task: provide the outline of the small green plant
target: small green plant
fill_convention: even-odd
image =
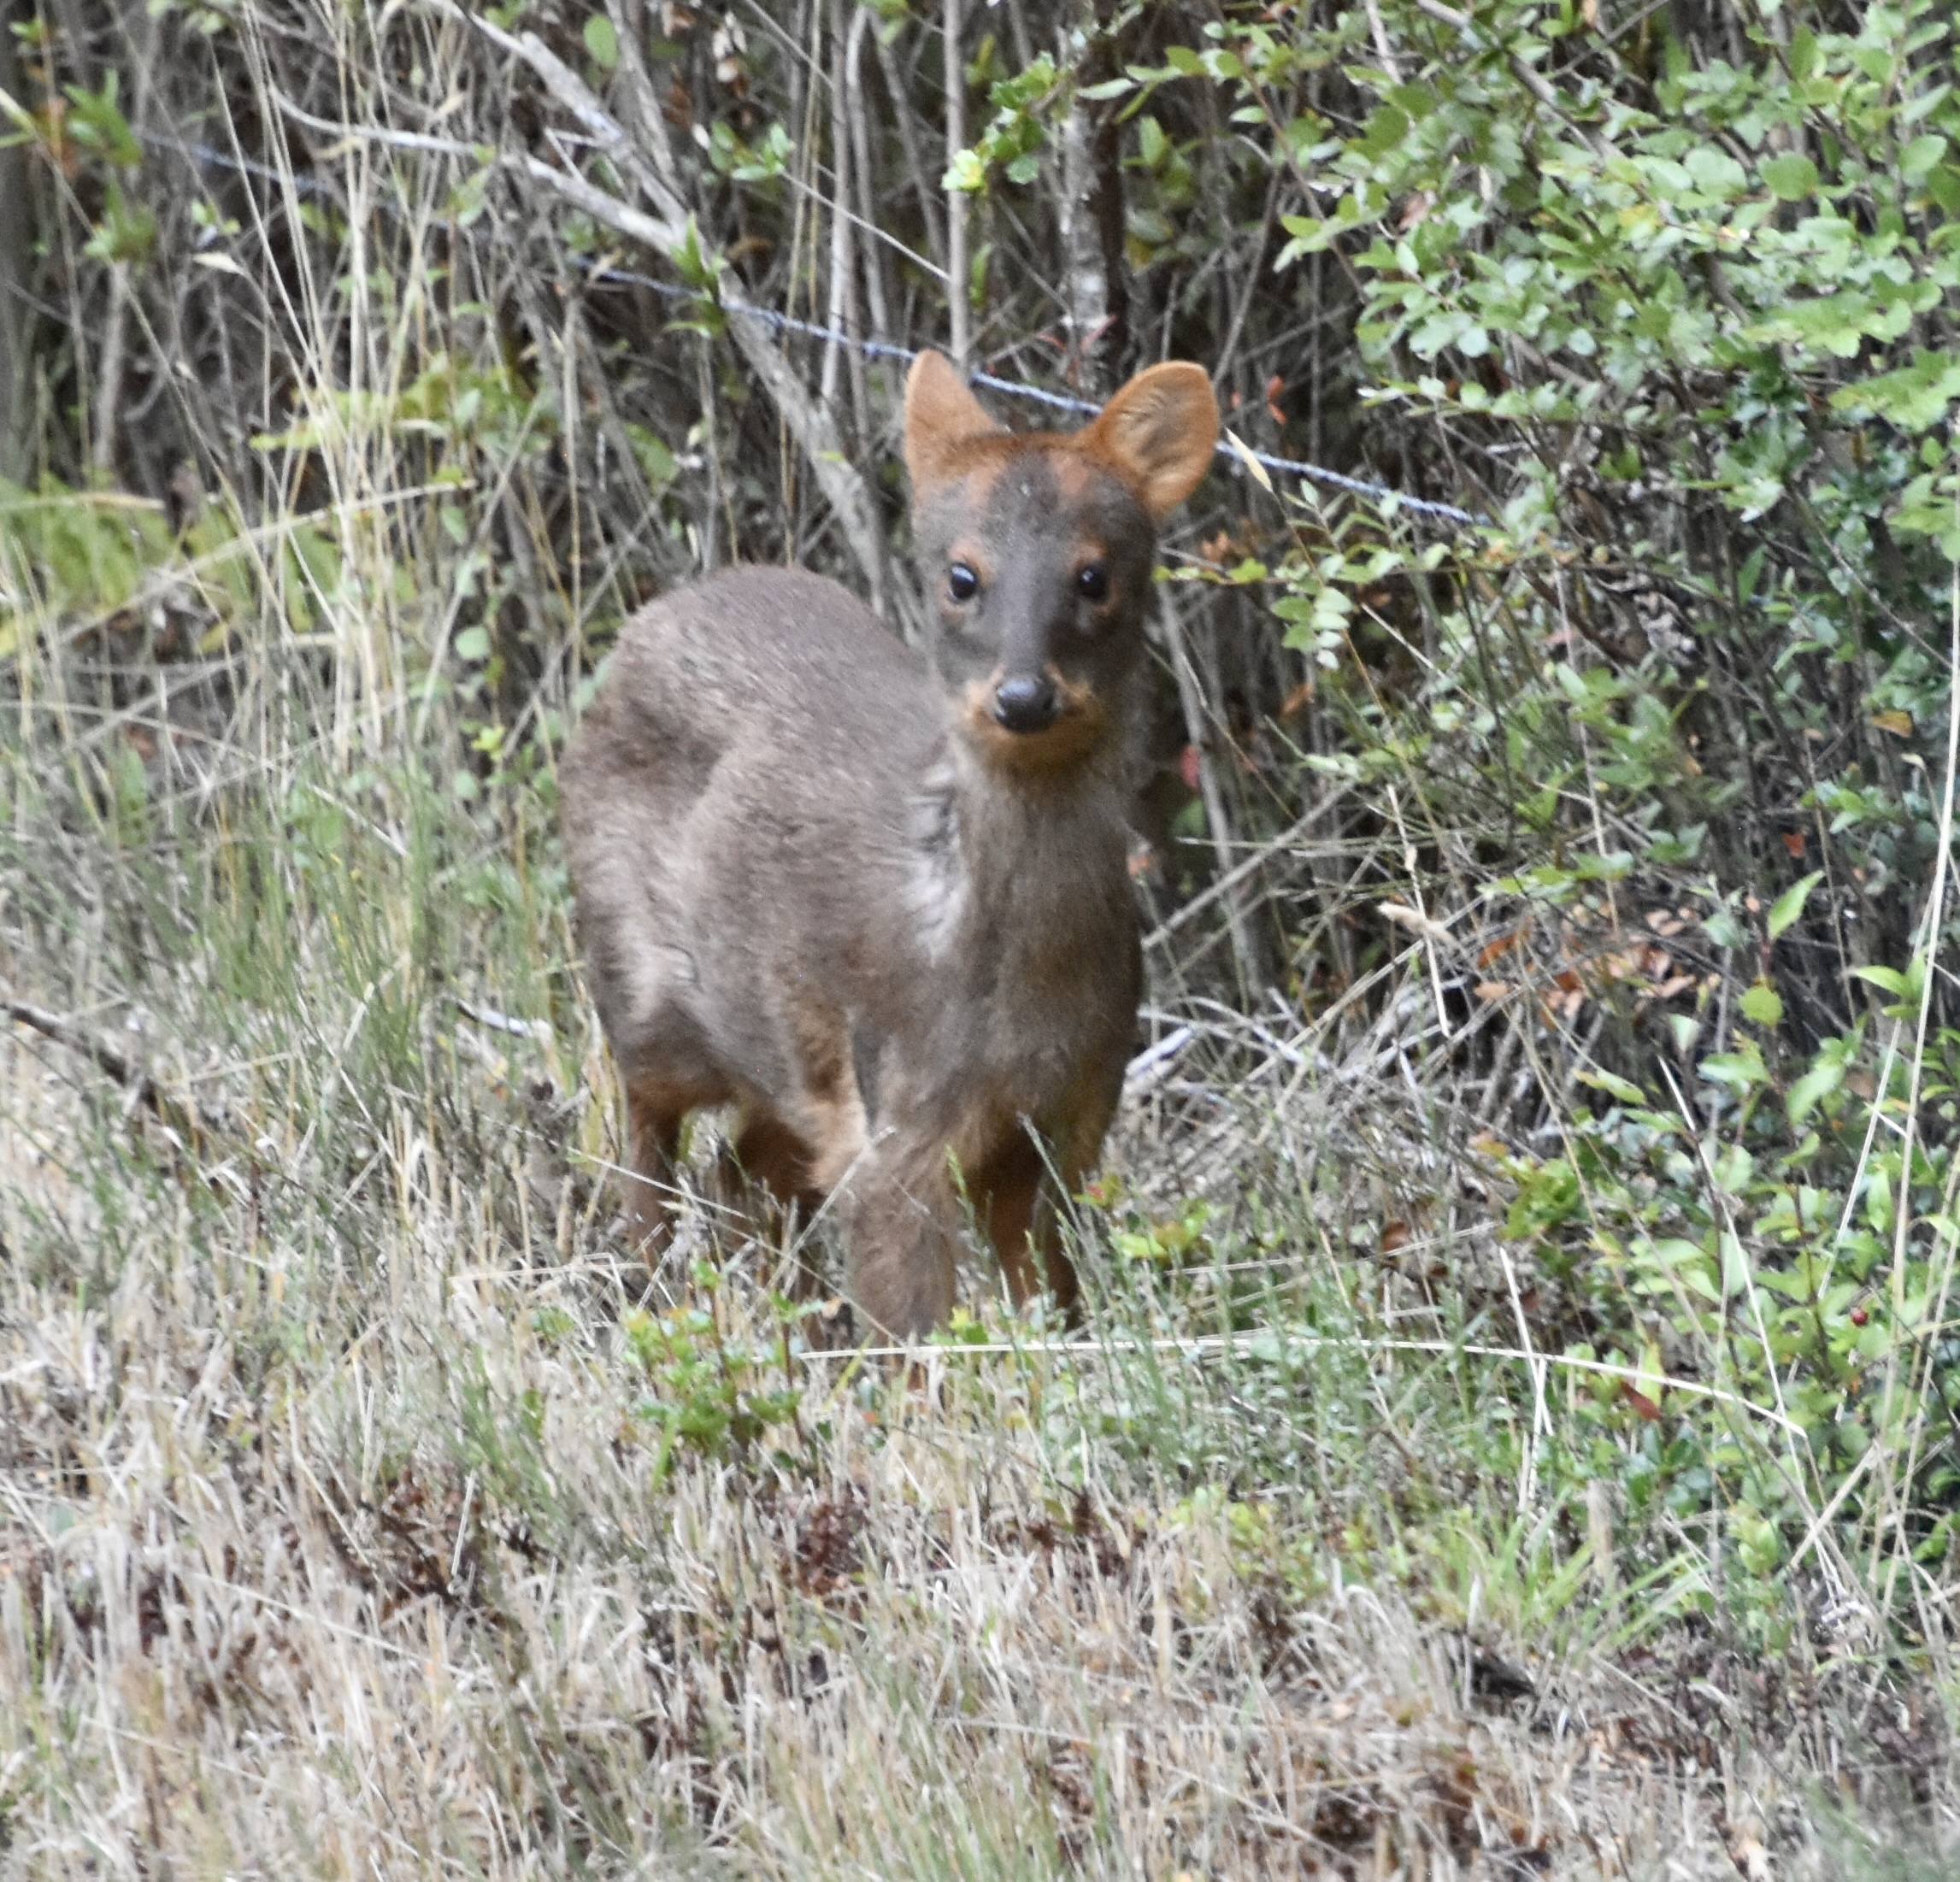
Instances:
[[[692,1270],[692,1285],[702,1303],[656,1314],[636,1307],[621,1321],[629,1356],[647,1388],[633,1409],[633,1420],[653,1434],[652,1482],[664,1483],[678,1456],[690,1453],[704,1458],[745,1457],[765,1435],[780,1426],[795,1427],[803,1394],[791,1379],[791,1328],[810,1310],[772,1297],[768,1303],[774,1322],[762,1338],[736,1336],[723,1326],[720,1269],[702,1261]]]

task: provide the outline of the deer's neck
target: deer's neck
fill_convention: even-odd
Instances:
[[[929,952],[974,951],[1008,973],[1039,973],[1049,958],[1071,957],[1135,921],[1127,879],[1127,791],[1121,754],[1112,751],[1061,773],[1004,773],[954,732],[928,772],[914,809],[914,867],[921,938]]]

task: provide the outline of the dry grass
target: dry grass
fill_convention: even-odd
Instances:
[[[9,1865],[36,1873],[405,1873],[428,1866],[505,1875],[573,1863],[798,1874],[1250,1873],[1536,1873],[1494,1852],[1533,1851],[1557,1874],[1726,1873],[1723,1837],[1742,1809],[1773,1817],[1784,1793],[1770,1768],[1671,1770],[1668,1712],[1592,1669],[1559,1669],[1562,1701],[1594,1715],[1565,1729],[1467,1691],[1463,1654],[1389,1595],[1340,1588],[1296,1606],[1246,1573],[1221,1499],[1138,1503],[1133,1473],[1090,1448],[1068,1456],[1043,1412],[1057,1384],[1047,1359],[937,1360],[923,1385],[880,1390],[818,1368],[792,1465],[756,1471],[691,1465],[655,1495],[633,1417],[637,1381],[594,1297],[618,1279],[600,1262],[568,1270],[525,1263],[462,1186],[408,1199],[333,1322],[296,1328],[281,1307],[309,1257],[273,1233],[215,1269],[183,1234],[189,1202],[161,1181],[98,1298],[35,1279],[33,1249],[97,1244],[105,1225],[53,1149],[88,1134],[62,1068],[18,1038],[5,1050],[11,1266],[0,1369],[7,1432],[0,1773]]]
[[[1816,1789],[1844,1756],[1841,1714],[1777,1719],[1757,1670],[1648,1629],[1633,1654],[1604,1651],[1621,1620],[1570,1550],[1545,1578],[1473,1562],[1466,1616],[1450,1561],[1397,1573],[1421,1535],[1392,1532],[1395,1445],[1365,1428],[1369,1398],[1419,1446],[1449,1385],[1357,1343],[1292,1412],[1320,1453],[1300,1480],[1186,1481],[1109,1409],[1167,1389],[1125,1341],[1133,1312],[1100,1347],[941,1352],[909,1380],[823,1356],[787,1358],[803,1403],[744,1453],[683,1454],[659,1482],[646,1401],[676,1390],[633,1362],[620,1317],[642,1277],[621,1265],[579,1142],[603,1150],[604,1106],[554,1107],[525,1091],[551,1063],[605,1090],[592,1044],[519,1039],[427,1011],[393,1067],[345,1076],[363,1000],[340,970],[362,950],[296,879],[289,939],[318,1042],[293,1054],[228,1051],[245,1018],[214,1004],[226,931],[209,909],[132,1037],[112,991],[115,895],[69,926],[88,985],[14,943],[6,976],[183,1073],[201,1037],[232,1138],[174,1141],[67,1050],[19,1029],[0,1044],[6,1297],[0,1316],[0,1867],[18,1874],[606,1873],[1641,1876],[1844,1873],[1815,1844]],[[728,1350],[767,1349],[780,1336],[756,1279],[770,1255],[737,1246],[715,1306]],[[1185,1419],[1242,1421],[1249,1456],[1273,1438],[1274,1408],[1175,1365]],[[75,877],[101,892],[114,861],[70,834]],[[402,875],[367,906],[384,927],[418,899]],[[451,973],[496,962],[452,937]],[[392,853],[381,829],[353,867]],[[1798,1867],[1747,1867],[1774,1846]],[[562,934],[548,910],[530,944]]]

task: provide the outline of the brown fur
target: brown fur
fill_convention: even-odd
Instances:
[[[967,686],[962,702],[965,733],[985,762],[1004,771],[1028,774],[1071,771],[1093,756],[1109,739],[1108,708],[1089,687],[1070,682],[1065,676],[1054,676],[1062,702],[1060,715],[1050,728],[1037,733],[1010,733],[994,719],[991,708],[992,689],[982,681]]]
[[[921,562],[942,614],[931,665],[898,644],[841,587],[794,569],[733,568],[662,599],[630,621],[562,770],[564,815],[591,979],[627,1094],[630,1221],[656,1252],[668,1226],[662,1198],[687,1111],[730,1103],[741,1107],[734,1155],[748,1175],[807,1205],[833,1193],[850,1247],[849,1291],[872,1324],[899,1337],[921,1334],[950,1312],[963,1206],[995,1244],[1017,1303],[1038,1286],[1037,1256],[1061,1304],[1074,1307],[1076,1278],[1059,1248],[1047,1159],[1066,1195],[1092,1171],[1119,1095],[1140,984],[1137,926],[1126,872],[1127,770],[1157,525],[1203,475],[1215,436],[1216,410],[1200,369],[1174,364],[1140,373],[1083,432],[1015,438],[997,427],[945,360],[923,355],[908,379],[905,445]],[[962,596],[948,573],[970,568],[976,592]]]

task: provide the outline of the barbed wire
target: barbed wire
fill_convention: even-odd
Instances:
[[[1457,506],[1410,495],[1385,484],[1356,478],[1306,460],[1284,457],[1253,449],[1239,441],[1221,439],[1215,449],[1227,462],[1251,462],[1268,471],[1295,476],[1374,502],[1392,513],[1404,512],[1472,527],[1488,520]],[[887,339],[863,338],[725,293],[712,297],[715,304],[748,315],[779,332],[794,333],[854,350],[863,357],[910,362],[921,350]],[[142,141],[206,166],[293,186],[300,195],[331,195],[319,182],[200,144],[146,132]],[[1098,403],[978,370],[968,375],[970,383],[988,391],[1071,414],[1094,416],[1102,408]],[[703,299],[699,290],[603,262],[586,264],[586,279],[636,286],[671,299]]]
[[[1407,495],[1387,485],[1354,478],[1307,461],[1282,457],[1221,440],[1215,449],[1219,456],[1234,462],[1248,457],[1267,469],[1296,475],[1421,515],[1436,516],[1463,525],[1474,525],[1483,520],[1457,506]],[[756,317],[778,330],[794,332],[851,349],[865,356],[910,362],[919,350],[886,341],[865,338],[723,294],[716,303]],[[971,385],[1060,410],[1092,416],[1103,409],[1098,403],[978,370],[967,375]],[[595,268],[589,278],[613,279],[641,286],[670,297],[697,297],[697,291],[627,270],[605,267]]]

